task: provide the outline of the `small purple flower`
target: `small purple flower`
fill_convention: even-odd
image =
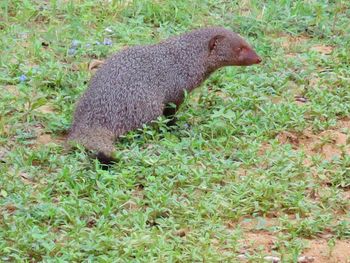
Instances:
[[[184,125],[185,130],[186,129],[191,129],[191,125],[190,125],[186,123]]]
[[[26,81],[27,79],[26,75],[22,74],[19,78],[19,81],[22,83]]]
[[[113,43],[111,39],[109,38],[104,38],[103,44],[109,46],[111,46]]]
[[[80,41],[78,40],[73,40],[71,44],[72,49],[73,48],[77,48],[80,44]]]
[[[68,51],[68,55],[74,55],[76,53],[76,49],[74,48],[70,48]]]

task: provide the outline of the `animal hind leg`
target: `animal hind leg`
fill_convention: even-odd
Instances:
[[[110,164],[116,161],[113,157],[114,150],[114,141],[115,137],[112,132],[104,128],[88,128],[84,127],[86,128],[80,130],[79,136],[75,135],[74,133],[70,135],[70,141],[74,141],[82,145],[88,149],[97,153],[96,157],[100,162],[102,164]]]

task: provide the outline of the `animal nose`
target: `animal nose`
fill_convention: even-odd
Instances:
[[[257,63],[258,64],[262,62],[262,60],[259,56],[256,61]]]

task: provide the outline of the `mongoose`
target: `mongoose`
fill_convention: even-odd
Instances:
[[[260,63],[261,59],[247,42],[236,33],[221,27],[210,27],[195,30],[181,35],[170,38],[154,45],[137,46],[125,49],[113,55],[100,67],[92,78],[89,86],[77,104],[72,125],[68,137],[69,142],[74,141],[97,153],[97,157],[101,163],[109,163],[113,161],[114,141],[121,135],[131,130],[141,127],[163,114],[172,119],[178,107],[184,101],[184,90],[191,91],[198,86],[214,71],[225,66],[246,66]],[[166,107],[170,103],[177,107]]]

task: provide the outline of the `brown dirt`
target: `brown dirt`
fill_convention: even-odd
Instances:
[[[350,119],[346,118],[338,121],[336,127],[324,131],[318,134],[314,134],[310,129],[306,129],[303,133],[285,132],[280,133],[277,137],[278,141],[282,144],[291,144],[294,150],[304,150],[308,157],[317,154],[330,161],[334,156],[338,156],[342,154],[342,149],[345,153],[350,154],[350,144],[347,133],[350,131]],[[259,229],[258,224],[256,219],[244,220],[239,220],[239,222],[229,222],[225,225],[230,229],[235,229],[238,225],[242,228],[243,232],[242,238],[240,242],[242,249],[242,255],[249,251],[263,251],[270,256],[274,254],[274,247],[277,237],[273,232],[267,230],[269,227],[278,226],[278,220],[275,218],[264,218],[264,229]],[[336,240],[334,248],[329,248],[327,241],[332,237],[332,233],[324,232],[318,239],[308,240],[304,240],[308,246],[303,252],[299,259],[310,260],[305,262],[328,263],[350,263],[350,240]],[[267,143],[263,143],[258,154],[265,154],[272,146]],[[344,191],[343,194],[344,199],[350,200],[350,191]],[[315,198],[319,198],[319,193],[311,193]],[[322,193],[325,193],[325,189],[323,189]],[[311,160],[307,159],[309,164]]]
[[[294,96],[295,102],[295,103],[300,104],[304,104],[308,100],[301,102],[301,99],[303,99],[303,95],[300,95],[304,93],[304,88],[293,81],[288,81],[285,85],[288,90],[288,96]],[[272,103],[277,104],[281,103],[284,99],[283,96],[270,96],[269,99]]]
[[[302,45],[303,45],[311,39],[307,35],[303,35],[293,36],[285,34],[281,34],[281,35],[275,37],[276,40],[277,38],[280,42],[280,45],[284,48],[287,54],[285,55],[288,57],[292,57],[296,56],[295,50]],[[321,44],[317,44],[310,47],[310,50],[315,51],[319,53],[324,55],[328,55],[332,53],[334,49],[334,47],[326,45]]]
[[[343,196],[345,200],[350,200],[350,190],[345,191],[343,192]]]
[[[345,118],[339,121],[338,122],[337,128],[338,127],[340,129],[346,129],[350,130],[350,118]]]
[[[240,225],[240,227],[246,231],[258,231],[258,227],[262,227],[258,225],[262,222],[255,218],[245,218],[235,223],[233,222],[228,222],[227,225],[230,228],[237,227],[235,226]],[[261,218],[260,220],[263,220],[263,227],[266,228],[274,227],[279,225],[278,218],[274,217],[263,217],[265,218]]]
[[[313,73],[315,74],[311,74],[309,80],[309,85],[310,87],[314,87],[318,85],[319,84],[321,79],[319,78],[317,74]]]
[[[8,148],[4,147],[0,147],[0,164],[3,159],[4,161],[9,151]]]
[[[69,65],[68,68],[73,72],[77,72],[81,70],[82,69],[79,64],[73,64],[73,63]]]
[[[327,55],[332,53],[334,48],[335,47],[324,45],[318,44],[320,45],[316,45],[312,47],[311,48],[312,51],[315,51],[322,54]]]
[[[36,143],[39,144],[47,144],[53,141],[53,139],[52,139],[50,134],[41,134],[43,135],[39,135],[36,140]]]
[[[4,209],[7,213],[12,214],[16,212],[17,210],[17,208],[15,204],[6,204],[5,206],[4,204],[3,211]]]
[[[270,144],[266,142],[263,142],[261,145],[260,150],[259,148],[258,155],[260,156],[265,155],[266,152],[270,150],[272,149],[270,148],[272,148]]]
[[[38,107],[36,110],[44,114],[48,114],[56,112],[55,111],[55,110],[53,106],[54,105],[49,104],[45,104],[45,105]]]
[[[50,143],[59,144],[63,142],[64,140],[64,138],[62,137],[53,137],[49,134],[41,134],[39,135],[38,135],[35,141],[36,146],[45,145]]]
[[[283,101],[283,97],[279,96],[272,96],[268,98],[270,99],[270,101],[274,104],[278,104],[282,102]]]
[[[2,134],[5,135],[9,136],[11,133],[11,131],[13,127],[14,126],[6,124],[2,127],[2,131],[0,128],[0,132],[4,133]]]
[[[273,251],[274,245],[277,240],[277,236],[276,238],[272,233],[263,231],[258,231],[260,232],[247,232],[243,234],[243,238],[245,238],[241,240],[242,250],[243,248],[244,252],[251,251],[264,251],[269,254]]]
[[[213,91],[215,92],[215,95],[221,98],[225,101],[227,101],[232,98],[227,92],[218,90]],[[198,102],[199,97],[197,100]]]
[[[181,237],[183,237],[187,235],[190,231],[190,229],[188,228],[184,228],[180,229],[174,232],[174,235]],[[214,243],[218,241],[214,239],[215,240]]]
[[[136,187],[131,193],[131,195],[134,197],[132,198],[140,199],[144,199],[144,191],[142,187]]]
[[[343,120],[339,121],[338,125],[333,129],[326,130],[318,134],[313,134],[310,129],[305,130],[304,132],[299,134],[290,132],[281,132],[277,137],[278,141],[282,144],[288,143],[292,145],[293,149],[298,150],[304,150],[307,155],[310,156],[317,154],[319,154],[325,159],[329,161],[333,159],[332,158],[341,156],[343,150],[346,154],[350,154],[350,145],[348,141],[348,135],[345,133],[347,129],[350,129],[350,120]]]
[[[242,176],[246,176],[248,173],[247,169],[243,168],[244,167],[240,167],[236,170],[236,174],[241,177]]]
[[[247,218],[234,222],[228,221],[226,225],[228,229],[234,229],[238,226],[240,226],[243,232],[242,237],[240,241],[241,247],[240,253],[244,254],[248,252],[261,251],[265,252],[267,256],[272,256],[275,251],[275,244],[277,240],[277,235],[273,232],[265,230],[257,230],[258,224],[258,220],[254,218]],[[334,248],[330,249],[327,242],[330,236],[325,234],[324,236],[317,239],[307,240],[303,240],[307,245],[299,259],[304,262],[300,259],[305,258],[305,262],[326,263],[350,263],[350,240],[336,240]],[[278,226],[278,218],[270,218],[263,218],[265,223],[266,228]],[[293,219],[294,215],[290,215],[290,218]]]
[[[251,15],[252,6],[250,1],[248,0],[243,0],[239,2],[239,7],[237,11],[238,11],[240,16],[247,16]]]
[[[305,255],[315,257],[315,263],[350,263],[350,240],[336,240],[334,248],[330,249],[328,245],[326,240],[321,239],[319,240],[309,240],[309,248],[304,251]]]
[[[37,125],[37,126],[31,128],[31,131],[35,134],[36,138],[32,141],[32,145],[34,149],[35,148],[52,143],[57,144],[61,144],[64,142],[65,138],[65,135],[57,136],[46,133],[44,129],[41,125]],[[45,105],[44,106],[37,108],[44,113],[47,112],[47,113],[51,113],[52,109],[49,107],[44,107]]]
[[[287,35],[282,35],[281,37],[280,35],[281,45],[282,47],[289,50],[290,49],[294,47],[302,44],[311,39],[308,36],[304,35],[295,36]]]
[[[20,93],[17,87],[18,86],[12,85],[9,85],[5,86],[5,92],[6,92],[14,96],[19,96]]]
[[[310,262],[321,263],[350,263],[350,240],[336,240],[335,245],[331,250],[328,245],[326,239],[318,239],[316,240],[304,240],[309,245],[304,250],[300,258],[310,259]],[[275,250],[274,246],[277,240],[277,238],[273,233],[265,231],[259,231],[257,232],[245,232],[242,239],[240,241],[242,248],[240,252],[244,254],[244,253],[256,251],[262,251],[266,253],[266,255],[272,255]]]
[[[225,223],[228,229],[234,229],[239,226],[243,231],[243,237],[240,242],[241,243],[242,251],[240,252],[244,253],[248,251],[253,251],[261,249],[269,254],[273,249],[274,243],[277,239],[272,232],[267,231],[259,229],[259,220],[255,218],[243,218],[237,222],[233,222],[229,221]],[[267,218],[263,218],[264,224],[264,229],[276,226],[278,225],[278,218],[271,218],[265,217]]]
[[[297,55],[296,50],[297,48],[306,43],[310,39],[309,37],[305,35],[293,36],[285,34],[280,34],[282,35],[276,36],[276,39],[278,39],[281,46],[285,51],[286,53],[286,57],[294,57]]]

